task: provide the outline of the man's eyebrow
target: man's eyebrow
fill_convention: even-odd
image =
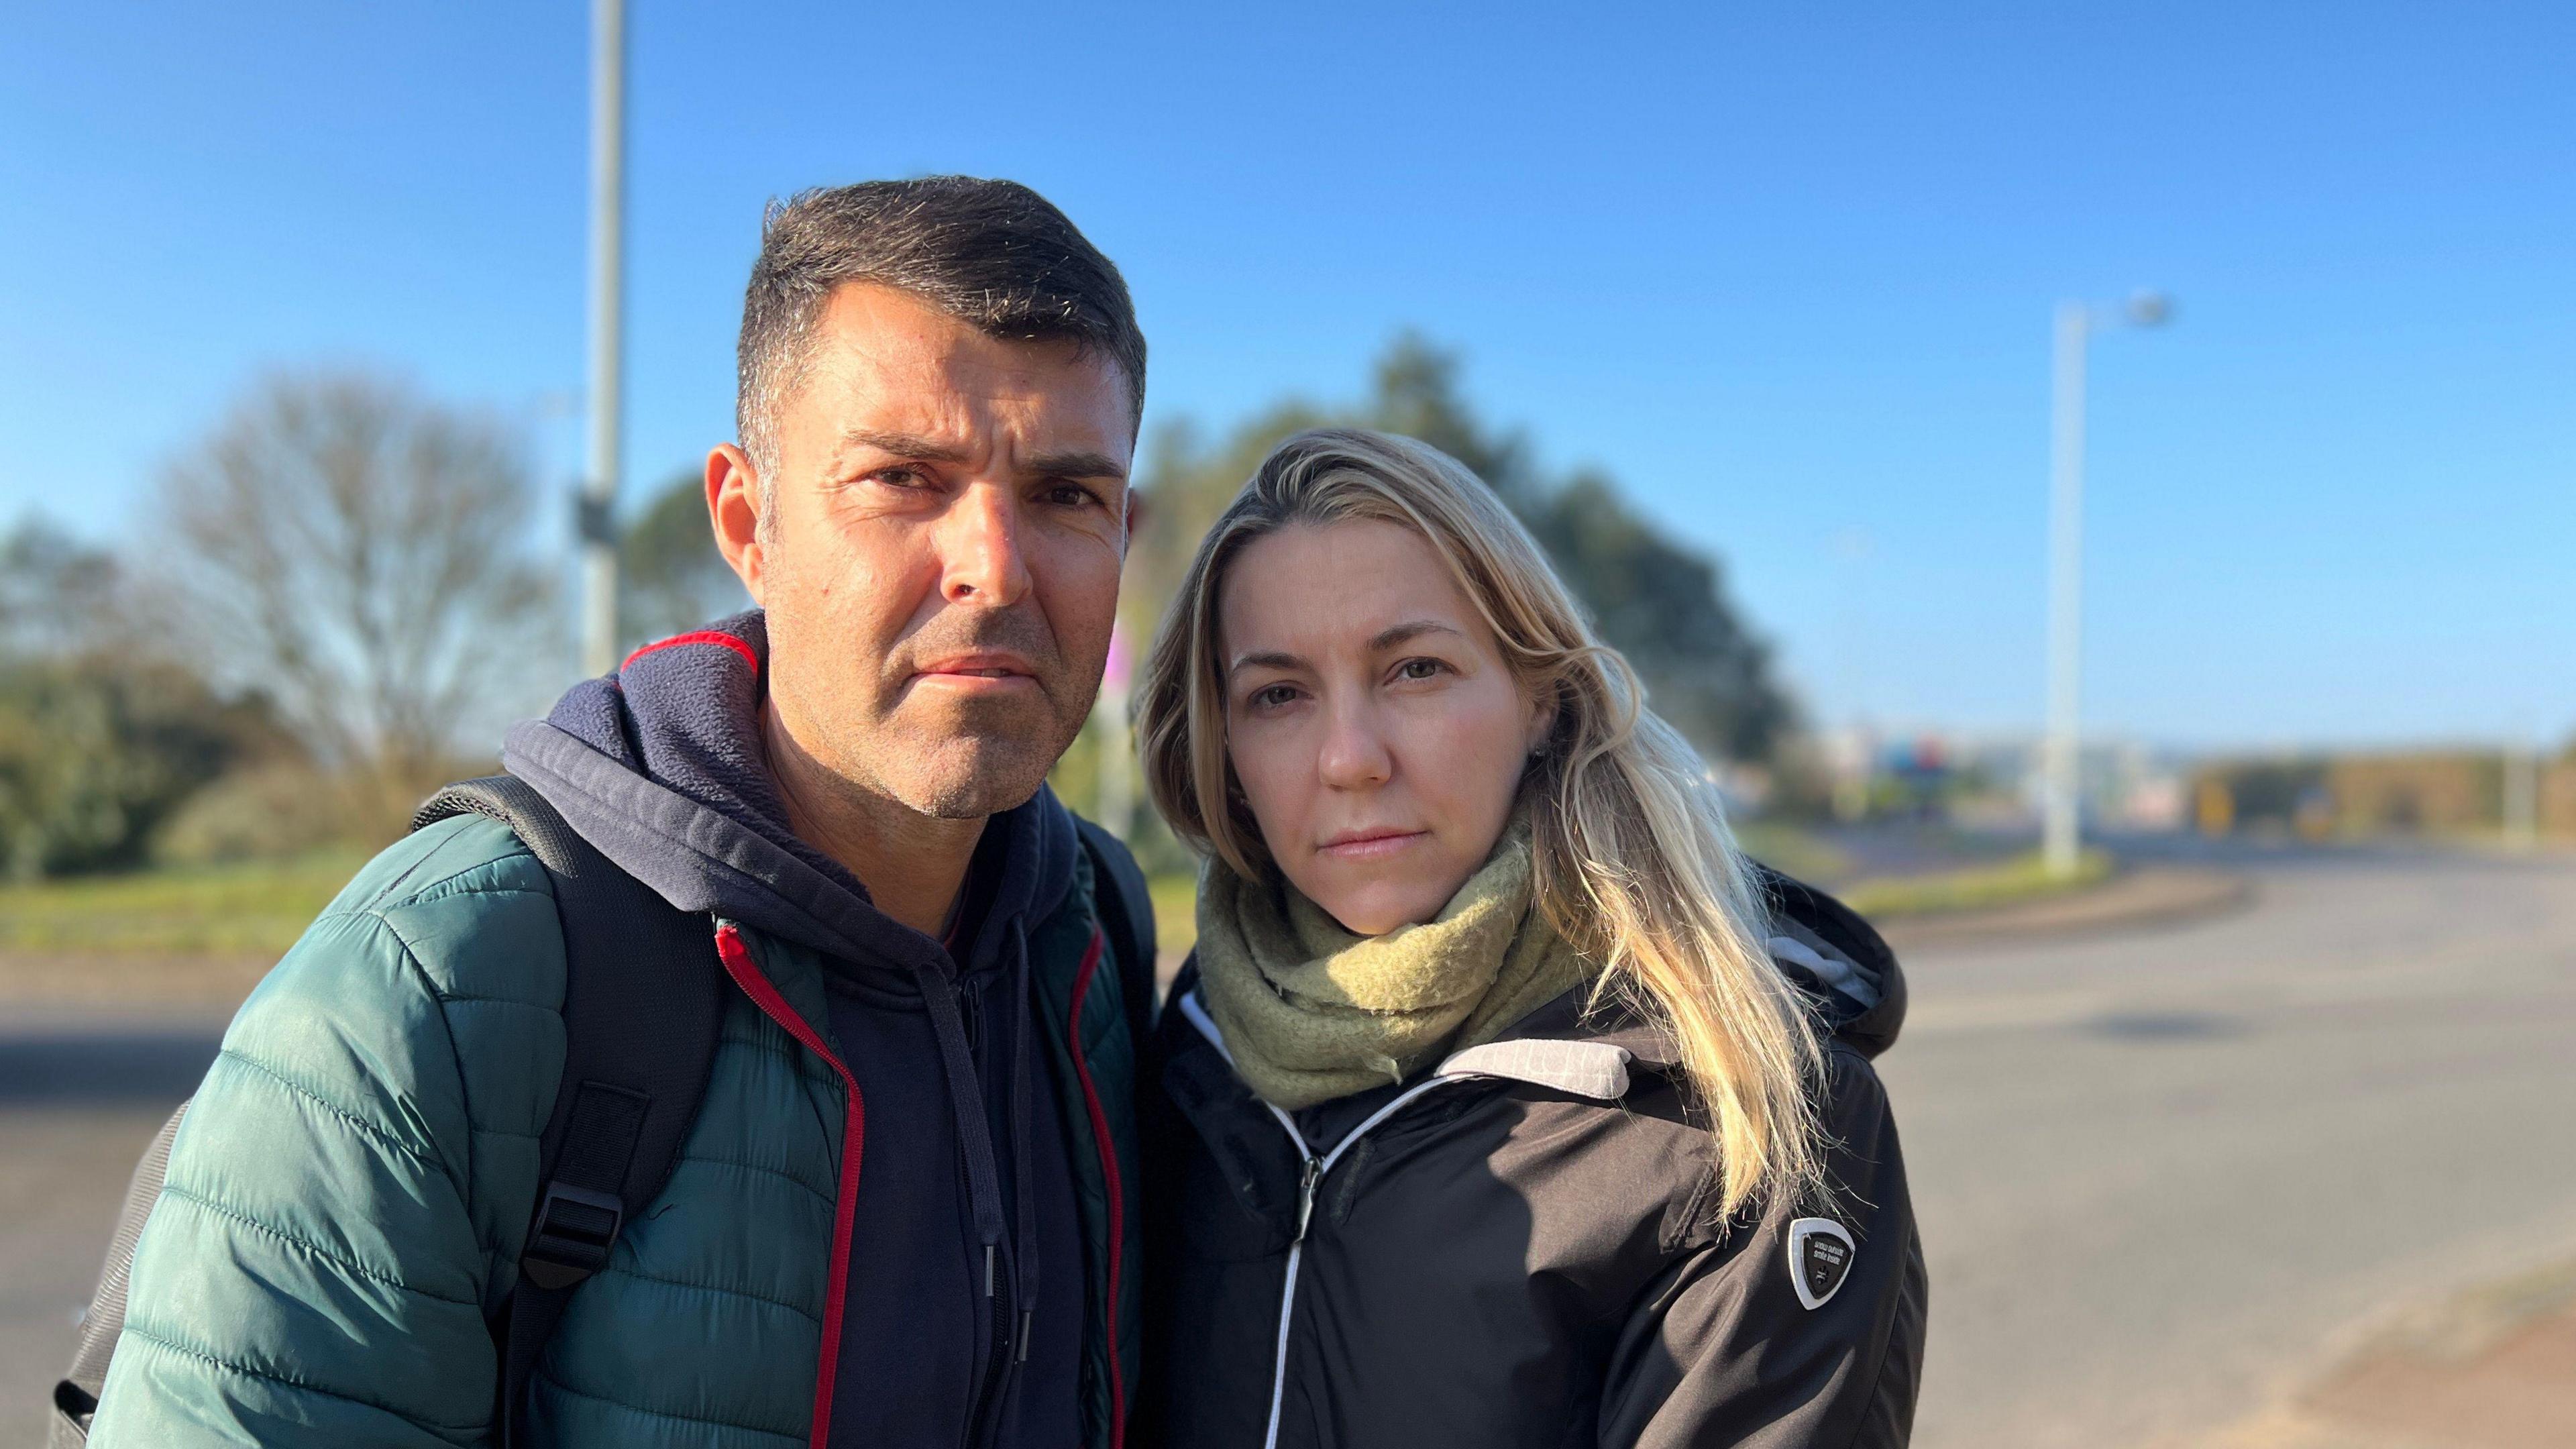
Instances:
[[[855,429],[843,434],[842,443],[867,447],[913,461],[956,463],[967,461],[968,455],[965,449],[954,444],[937,442],[915,435]]]
[[[1429,633],[1444,633],[1465,637],[1462,631],[1451,625],[1437,620],[1421,619],[1396,625],[1382,631],[1369,641],[1370,652],[1384,651]]]
[[[1307,668],[1307,662],[1297,655],[1274,651],[1249,652],[1234,659],[1227,669],[1228,677],[1247,668],[1269,668],[1293,672]]]
[[[1075,450],[1033,456],[1024,463],[1025,471],[1036,476],[1072,479],[1095,478],[1113,478],[1123,482],[1127,476],[1128,468],[1108,454],[1092,451]]]

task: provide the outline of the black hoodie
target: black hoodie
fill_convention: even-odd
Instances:
[[[877,911],[859,880],[793,834],[765,760],[759,723],[767,639],[757,611],[637,652],[617,674],[576,686],[549,716],[512,730],[503,759],[600,852],[682,910],[715,914],[813,948],[828,960],[831,1043],[868,1101],[868,1170],[858,1182],[847,1288],[830,1441],[834,1446],[959,1445],[1062,1449],[1080,1438],[1077,1386],[1084,1323],[1082,1251],[1060,1094],[1043,1084],[1026,931],[1065,901],[1080,848],[1072,819],[1047,791],[988,822],[950,938],[936,941]]]

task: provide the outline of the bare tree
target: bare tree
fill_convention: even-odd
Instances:
[[[514,703],[551,631],[550,580],[530,559],[531,493],[518,445],[498,424],[430,402],[397,382],[364,373],[335,372],[275,377],[253,390],[197,448],[168,470],[158,496],[164,556],[145,559],[206,670],[232,685],[266,692],[321,759],[370,789],[375,807],[394,807],[425,786],[458,755],[460,727],[508,696]]]

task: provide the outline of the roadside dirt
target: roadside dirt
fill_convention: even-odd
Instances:
[[[2568,1449],[2576,1444],[2576,1264],[2567,1264],[2476,1289],[2402,1318],[2289,1402],[2210,1438],[2197,1449]]]

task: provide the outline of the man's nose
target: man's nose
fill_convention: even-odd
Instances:
[[[1330,788],[1344,790],[1368,789],[1384,784],[1392,777],[1393,757],[1370,709],[1356,704],[1331,709],[1318,763],[1321,780]]]
[[[995,608],[1013,606],[1030,591],[1031,581],[1019,534],[1020,522],[1016,501],[1005,488],[980,483],[967,486],[941,520],[938,536],[942,572],[941,593],[945,602]]]

